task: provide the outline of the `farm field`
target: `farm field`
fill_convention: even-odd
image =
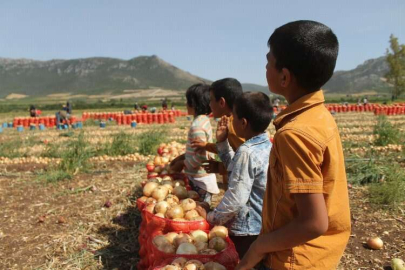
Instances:
[[[141,196],[141,182],[146,180],[147,171],[145,165],[156,153],[157,147],[162,143],[177,142],[185,144],[190,121],[185,117],[179,117],[174,124],[156,125],[139,125],[134,129],[129,126],[120,126],[108,121],[106,129],[100,129],[96,121],[87,121],[82,129],[65,131],[53,129],[18,132],[14,129],[4,129],[0,136],[0,269],[136,269],[139,258],[138,228],[142,219],[136,205],[136,200]],[[405,115],[380,118],[371,113],[349,113],[335,114],[344,148],[349,185],[352,220],[352,235],[338,269],[382,269],[389,266],[392,258],[405,258]],[[382,250],[370,250],[365,244],[368,238],[378,236],[385,242]],[[11,121],[10,114],[0,116],[0,123]],[[221,194],[214,198],[214,203],[219,201],[224,187],[221,183]],[[272,136],[275,132],[272,123],[267,131]],[[212,119],[212,126],[216,128],[216,122]]]

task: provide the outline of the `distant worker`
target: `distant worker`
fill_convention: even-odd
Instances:
[[[66,105],[63,105],[63,106],[62,110],[61,110],[55,114],[56,118],[56,126],[58,126],[64,123],[65,121],[68,126],[69,124],[70,114],[66,111],[68,110]]]
[[[364,106],[368,104],[368,100],[366,96],[363,100],[363,104]]]
[[[142,108],[142,112],[146,112],[148,108],[148,107],[145,103],[143,106],[142,104],[141,110]]]
[[[66,110],[69,115],[73,114],[72,113],[72,106],[70,102],[71,101],[67,101],[66,106]]]
[[[30,112],[30,117],[36,117],[38,116],[37,111],[34,105],[31,105],[30,107],[29,114]]]
[[[139,106],[137,102],[135,102],[134,106],[134,110],[139,110]]]
[[[163,110],[167,110],[168,105],[167,104],[167,98],[164,98],[162,101],[162,108]]]
[[[157,108],[156,107],[152,107],[150,110],[151,113],[155,113],[157,110]]]

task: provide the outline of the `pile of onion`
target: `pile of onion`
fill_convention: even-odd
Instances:
[[[185,255],[201,254],[202,255],[214,255],[222,251],[228,247],[227,239],[217,236],[213,237],[210,239],[208,234],[204,231],[200,230],[196,230],[189,233],[190,234],[179,232],[181,233],[170,232],[165,235],[161,235],[157,236],[153,239],[153,242],[158,249],[162,251],[167,249],[171,254],[174,248],[176,254]],[[219,226],[211,233],[210,231],[211,236],[212,234],[218,231],[223,231],[222,226]]]
[[[204,264],[201,261],[193,259],[191,260],[187,260],[186,258],[180,257],[172,261],[171,265],[167,265],[164,267],[160,269],[165,270],[183,270],[181,269],[188,270],[203,270],[201,269],[208,270],[226,270],[226,267],[216,262],[208,262]]]

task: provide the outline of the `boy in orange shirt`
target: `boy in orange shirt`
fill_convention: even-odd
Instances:
[[[321,88],[332,76],[335,66],[338,53],[338,41],[331,29],[321,23],[310,21],[295,21],[277,28],[268,41],[270,51],[267,55],[266,77],[270,90],[285,97],[290,105],[273,120],[276,130],[270,156],[267,187],[263,204],[262,219],[262,232],[238,265],[237,269],[251,269],[261,262],[260,269],[336,269],[349,239],[351,226],[348,193],[342,146],[336,123],[324,105],[324,97]]]

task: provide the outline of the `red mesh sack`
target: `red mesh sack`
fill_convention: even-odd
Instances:
[[[149,237],[147,245],[148,252],[147,256],[149,260],[150,266],[156,266],[162,265],[162,263],[169,259],[173,260],[179,257],[183,257],[189,260],[195,259],[201,261],[214,261],[219,263],[223,265],[229,269],[233,269],[237,265],[239,261],[239,257],[235,247],[233,243],[229,237],[225,238],[228,244],[228,247],[220,252],[214,255],[181,255],[164,253],[156,248],[152,241],[154,237]]]
[[[156,234],[154,233],[159,232],[176,232],[181,231],[185,232],[197,230],[210,230],[210,225],[206,220],[194,221],[174,221],[170,219],[163,218],[156,216],[145,210],[142,211],[142,216],[146,223],[145,229],[148,235]]]
[[[167,265],[170,265],[175,258],[171,259],[167,259],[160,263],[156,263],[152,265],[154,266],[149,267],[149,270],[160,270]],[[188,260],[198,260],[202,262],[204,264],[208,262],[215,262],[220,263],[220,262],[213,260],[209,258],[187,258],[180,255],[176,255],[176,258],[178,258],[182,257],[187,259]],[[228,270],[233,270],[236,266],[239,263],[237,262],[233,262],[233,263],[226,265],[222,265]]]

